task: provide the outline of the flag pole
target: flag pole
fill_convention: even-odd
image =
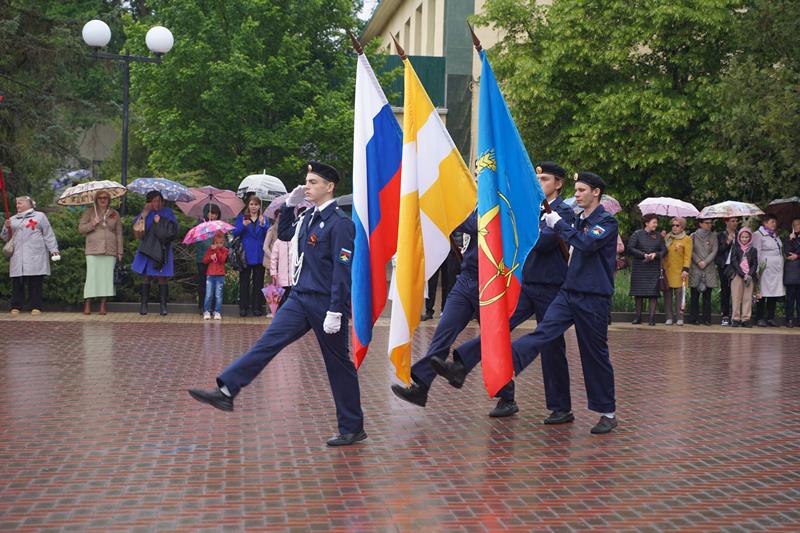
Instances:
[[[354,34],[348,29],[346,31],[351,40],[353,48],[358,55],[363,55],[363,46]]]
[[[403,61],[407,59],[407,56],[404,50],[400,45],[394,36],[395,35],[391,35],[392,39],[394,43],[398,54]]]
[[[479,54],[483,50],[482,45],[473,28],[469,23],[467,23],[471,36],[474,47]],[[569,250],[560,235],[556,235],[562,254],[567,261],[569,258]],[[551,213],[552,210],[546,197],[542,200],[542,205],[546,213]]]

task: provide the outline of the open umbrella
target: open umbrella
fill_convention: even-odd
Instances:
[[[287,192],[286,188],[282,181],[277,177],[265,174],[255,174],[248,176],[242,180],[237,190],[237,196],[243,198],[249,193],[254,193],[259,198],[264,201],[270,201]]]
[[[261,289],[263,294],[273,316],[276,312],[281,299],[284,293],[285,289],[279,286],[275,283],[272,283]]]
[[[287,193],[276,198],[271,202],[265,211],[266,218],[275,219],[278,211],[284,205],[286,201],[290,194]],[[304,200],[294,208],[297,213],[300,209],[313,207],[313,204],[312,204],[306,200]]]
[[[186,202],[191,201],[195,198],[190,189],[174,181],[164,178],[138,178],[127,185],[128,191],[145,195],[149,192],[154,190],[159,191],[165,200],[179,202],[177,201]]]
[[[755,216],[765,214],[762,210],[752,203],[748,203],[735,201],[726,201],[719,203],[704,207],[697,218],[719,218],[742,217]]]
[[[778,218],[778,223],[781,228],[790,228],[792,220],[800,217],[800,197],[789,197],[791,198],[777,199],[770,202],[766,209],[766,212],[774,215]]]
[[[188,231],[183,240],[183,244],[192,244],[210,239],[219,231],[226,233],[234,229],[234,226],[221,220],[214,220],[201,223],[195,226]]]
[[[696,217],[699,213],[695,206],[688,202],[669,197],[653,197],[645,199],[638,204],[639,209],[643,215],[652,213],[658,215],[672,217]]]
[[[621,205],[616,199],[609,195],[603,194],[601,198],[601,203],[606,211],[613,215],[621,211]],[[583,210],[576,204],[576,198],[573,196],[564,201],[565,204],[572,208],[575,213],[578,213]]]
[[[220,209],[222,219],[228,219],[233,218],[241,212],[244,207],[244,203],[236,195],[233,191],[219,189],[212,186],[206,186],[201,188],[192,188],[190,190],[194,196],[193,200],[187,202],[179,201],[175,203],[186,215],[198,218],[202,218],[204,214],[204,210],[208,204],[216,204]]]
[[[67,188],[61,195],[57,201],[58,204],[66,206],[87,205],[93,203],[97,194],[102,191],[106,192],[110,195],[112,199],[122,197],[127,193],[127,189],[122,185],[114,181],[106,180],[99,180],[80,184]]]

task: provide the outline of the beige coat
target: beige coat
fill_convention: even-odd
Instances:
[[[119,212],[109,208],[106,213],[105,220],[95,225],[94,220],[96,213],[94,206],[89,206],[83,213],[79,222],[79,232],[86,236],[85,249],[85,255],[106,255],[116,257],[123,254],[123,230]]]

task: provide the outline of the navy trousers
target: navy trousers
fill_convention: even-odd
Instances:
[[[561,289],[549,307],[542,321],[533,333],[523,336],[512,343],[512,348],[515,370],[518,375],[541,353],[544,359],[550,359],[552,354],[542,352],[543,347],[555,340],[574,324],[581,358],[589,409],[596,412],[605,413],[615,412],[615,395],[614,376],[608,349],[608,328],[607,321],[610,298],[604,295],[581,293]],[[568,393],[569,382],[568,374],[554,376],[554,383],[559,389],[565,387]],[[549,371],[557,371],[558,364]],[[550,361],[542,361],[546,365]],[[559,394],[565,393],[559,390]]]
[[[270,325],[251,349],[236,360],[216,379],[220,387],[225,385],[234,397],[257,376],[281,350],[301,337],[310,330],[314,331],[321,348],[336,408],[339,430],[342,434],[357,433],[363,429],[363,415],[360,402],[360,391],[356,369],[349,356],[348,343],[349,326],[346,314],[342,316],[341,329],[337,334],[326,334],[322,328],[330,300],[328,295],[305,293],[301,294],[293,290],[285,304],[277,311]]]
[[[478,311],[478,282],[465,274],[460,274],[457,278],[446,300],[445,306],[427,352],[424,356],[411,367],[411,374],[414,382],[425,387],[429,387],[437,375],[430,365],[430,360],[434,355],[447,360],[452,345],[457,337],[461,333]]]
[[[571,411],[571,400],[569,386],[569,371],[563,334],[542,347],[542,352],[549,355],[542,358],[543,377],[547,409],[553,411]],[[560,290],[559,285],[524,284],[514,313],[509,320],[510,330],[514,329],[532,316],[536,316],[537,324],[541,324],[548,308]],[[481,361],[481,336],[460,345],[454,352],[454,357],[458,357],[469,372]],[[497,395],[508,400],[514,400],[514,383],[512,379]]]

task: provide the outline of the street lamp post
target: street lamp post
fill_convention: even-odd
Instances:
[[[174,43],[173,35],[167,28],[160,26],[155,26],[148,31],[145,38],[148,49],[156,55],[153,57],[131,55],[126,51],[124,55],[114,54],[98,50],[107,45],[111,37],[111,31],[108,25],[102,21],[94,19],[88,22],[83,27],[82,36],[87,45],[95,49],[93,57],[99,59],[121,61],[123,65],[123,81],[124,86],[122,120],[121,175],[121,185],[127,186],[128,129],[129,109],[130,62],[161,63],[161,56],[170,51]],[[122,196],[121,214],[126,215],[126,197]]]

